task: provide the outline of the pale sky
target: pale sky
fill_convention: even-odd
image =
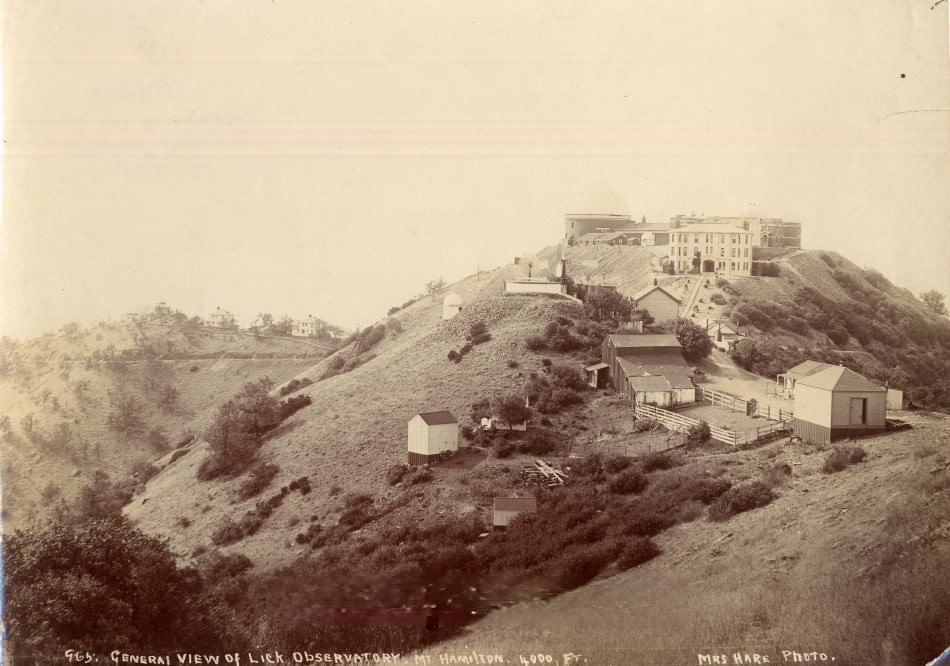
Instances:
[[[450,281],[559,241],[565,213],[571,211],[591,188],[611,187],[625,197],[630,213],[656,223],[678,213],[733,214],[754,203],[759,214],[802,221],[804,246],[835,250],[916,292],[934,287],[950,295],[950,90],[946,2],[877,0],[553,1],[406,2],[176,1],[29,0],[3,3],[5,147],[0,262],[0,335],[30,336],[72,321],[93,322],[164,301],[192,315],[226,306],[245,324],[259,311],[318,316],[348,328],[374,321],[440,275]]]

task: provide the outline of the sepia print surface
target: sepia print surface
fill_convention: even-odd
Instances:
[[[947,2],[926,0],[578,2],[406,2],[13,0],[3,3],[3,205],[0,229],[0,483],[2,487],[2,651],[4,663],[127,665],[421,664],[609,665],[818,664],[894,666],[950,663],[950,339],[945,295],[950,292],[950,94]]]

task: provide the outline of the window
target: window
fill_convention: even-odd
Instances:
[[[730,262],[730,270],[734,271],[735,269],[735,262]]]
[[[742,256],[748,257],[749,255],[748,247],[744,249],[744,255]]]
[[[853,425],[865,424],[867,421],[867,398],[850,398],[850,416],[849,423]]]
[[[736,257],[736,248],[732,248],[731,251],[731,257]]]

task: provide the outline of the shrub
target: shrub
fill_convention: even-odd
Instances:
[[[314,382],[308,378],[304,377],[303,379],[295,379],[280,388],[279,395],[283,397],[297,391],[310,385]]]
[[[539,456],[547,454],[555,450],[556,444],[551,438],[549,433],[542,431],[532,431],[528,436],[527,440],[521,442],[518,446],[518,451],[522,453]]]
[[[651,420],[640,418],[642,419],[637,419],[634,423],[633,429],[635,433],[640,433],[645,432],[650,430],[655,426],[655,422]]]
[[[258,463],[252,467],[248,477],[240,486],[238,490],[238,500],[243,501],[255,496],[271,484],[273,478],[279,473],[279,468],[275,463]]]
[[[196,372],[199,370],[199,366],[197,365],[192,365],[189,370],[191,372]]]
[[[763,483],[772,488],[783,485],[791,475],[792,469],[790,465],[784,463],[777,464],[769,468],[763,475]]]
[[[629,457],[621,455],[614,455],[606,459],[604,463],[604,468],[607,472],[612,474],[620,472],[628,468],[632,463],[632,459]]]
[[[244,536],[244,532],[240,525],[239,525],[229,518],[211,535],[213,545],[223,546],[231,544],[241,540]]]
[[[509,360],[507,363],[508,368],[513,369],[515,369],[519,367],[519,365],[518,361],[514,360]]]
[[[489,341],[493,338],[490,333],[486,333],[475,336],[471,339],[471,344],[476,345],[481,344]]]
[[[525,339],[525,345],[527,350],[532,351],[540,351],[547,348],[547,342],[542,336],[531,336]]]
[[[471,324],[468,337],[467,339],[473,340],[481,336],[488,334],[488,326],[483,320],[479,320]]]
[[[714,304],[722,306],[722,305],[726,305],[727,301],[723,295],[719,293],[715,293],[710,297],[710,301]]]
[[[827,457],[823,467],[823,471],[829,474],[838,472],[843,470],[850,465],[862,462],[866,456],[866,452],[862,447],[837,446]]]
[[[644,472],[649,472],[657,470],[665,470],[673,468],[679,465],[679,461],[667,453],[660,452],[656,453],[648,453],[640,457],[641,466]]]
[[[494,450],[495,457],[502,459],[510,457],[515,452],[514,446],[509,442],[505,440],[501,440]]]
[[[703,445],[711,439],[711,432],[708,423],[704,422],[701,422],[690,427],[687,432],[686,443],[688,447],[694,447]]]
[[[565,590],[570,590],[585,584],[597,576],[614,557],[613,549],[608,548],[586,550],[566,557],[560,568],[558,579],[559,586]]]
[[[761,267],[761,276],[778,277],[781,275],[781,270],[778,264],[771,262],[766,262]]]
[[[647,478],[640,472],[634,469],[630,469],[624,471],[613,478],[609,484],[609,489],[611,493],[624,495],[638,493],[645,489],[648,483]]]
[[[756,481],[746,485],[732,488],[723,494],[710,506],[709,515],[712,520],[721,521],[725,520],[736,514],[764,506],[770,503],[775,496],[772,490],[764,483]]]
[[[434,476],[430,468],[424,467],[415,467],[405,476],[406,485],[414,485],[431,481],[434,477]]]
[[[453,349],[449,351],[447,356],[448,360],[452,362],[457,363],[461,360],[461,357],[457,351]]]
[[[463,355],[468,354],[471,350],[472,352],[473,347],[471,343],[467,343],[461,347],[458,354]]]
[[[649,537],[638,537],[627,543],[617,561],[617,568],[621,570],[627,570],[646,562],[660,554],[661,550]]]

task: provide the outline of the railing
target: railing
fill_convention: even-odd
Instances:
[[[783,433],[789,429],[788,421],[778,421],[755,429],[742,432],[733,431],[708,424],[711,438],[715,440],[729,445],[734,448],[751,444],[761,439],[779,433]],[[648,419],[659,422],[672,432],[683,432],[694,426],[699,425],[702,421],[647,404],[637,402],[634,409],[636,417]]]
[[[714,405],[733,411],[743,412],[753,416],[760,416],[773,421],[784,422],[790,421],[793,417],[793,413],[780,407],[755,401],[753,403],[753,409],[749,409],[749,400],[711,389],[700,387],[701,399]]]

